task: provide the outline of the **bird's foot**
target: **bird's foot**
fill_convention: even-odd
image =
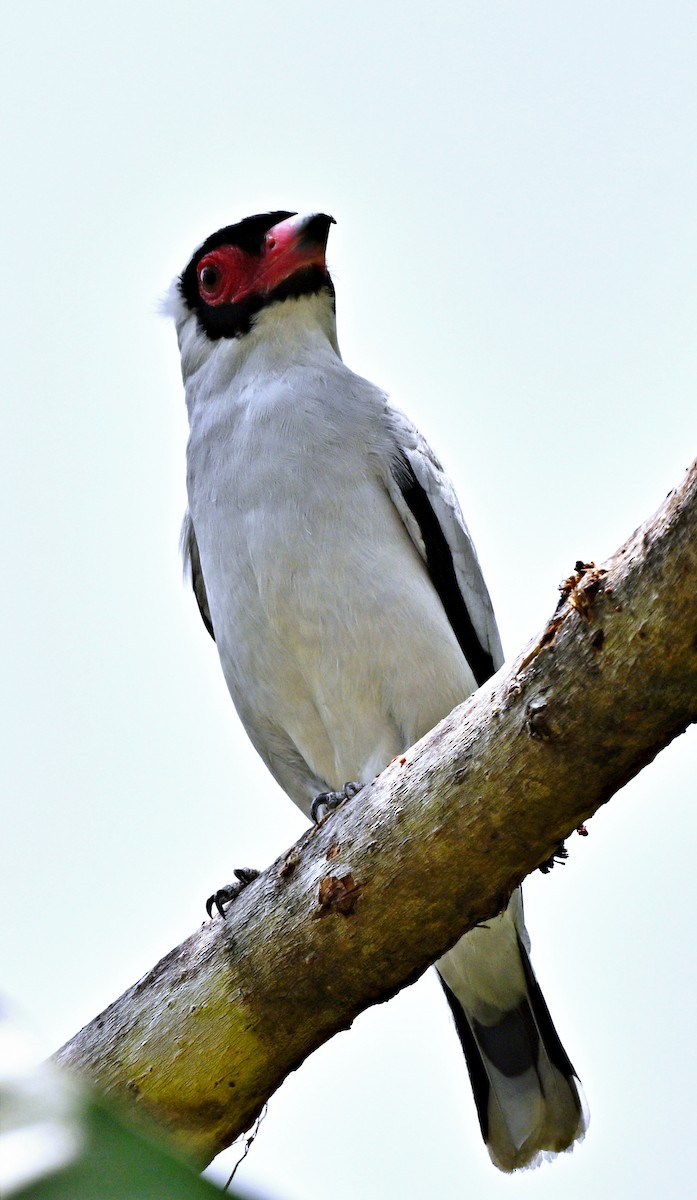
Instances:
[[[565,860],[568,859],[568,851],[563,840],[552,855],[541,863],[538,868],[541,872],[545,874],[552,870],[556,864],[564,865]]]
[[[234,871],[237,881],[218,889],[206,900],[206,908],[209,918],[213,919],[213,909],[215,908],[220,916],[226,918],[223,905],[234,900],[246,886],[259,876],[260,872],[254,869],[242,868]]]
[[[337,808],[346,800],[351,799],[361,790],[363,785],[355,781],[346,782],[343,789],[338,791],[327,791],[316,796],[311,807],[311,816],[314,823],[319,823],[324,817]]]

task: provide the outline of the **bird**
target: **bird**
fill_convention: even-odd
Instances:
[[[182,532],[183,552],[203,622],[214,639],[228,690],[246,732],[275,780],[307,817],[317,819],[350,798],[498,670],[504,656],[490,596],[452,484],[425,438],[384,392],[344,365],[337,340],[335,289],[325,260],[332,216],[270,210],[222,228],[202,242],[171,286],[165,306],[176,327],[189,425],[187,456],[188,506]],[[589,1114],[580,1082],[557,1034],[530,961],[519,888],[499,916],[465,934],[436,966],[465,1055],[481,1130],[492,1162],[505,1173],[528,1167],[574,1146],[585,1134]],[[219,909],[256,873],[241,871],[238,884],[219,890],[209,903]]]

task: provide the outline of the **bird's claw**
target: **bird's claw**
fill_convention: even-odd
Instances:
[[[350,781],[345,784],[343,789],[336,791],[327,791],[316,796],[311,807],[311,816],[314,823],[319,823],[324,817],[337,808],[346,800],[351,799],[361,790],[363,785],[354,781]]]
[[[544,874],[549,873],[557,864],[564,865],[565,860],[568,859],[568,851],[563,840],[551,856],[538,865],[538,869]]]
[[[209,918],[213,919],[213,909],[215,908],[220,916],[225,919],[225,913],[223,905],[234,900],[246,886],[259,876],[260,871],[249,868],[235,869],[236,882],[217,889],[206,901],[206,908]]]

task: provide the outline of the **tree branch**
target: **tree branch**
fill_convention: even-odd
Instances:
[[[410,983],[466,931],[499,911],[514,887],[697,716],[697,461],[661,507],[600,570],[588,567],[568,580],[562,604],[540,635],[518,657],[359,794],[301,840],[242,893],[222,919],[203,926],[59,1051],[57,1059],[107,1092],[133,1103],[165,1125],[200,1165],[207,1162],[251,1124],[266,1099],[316,1047],[350,1024],[358,1013]]]

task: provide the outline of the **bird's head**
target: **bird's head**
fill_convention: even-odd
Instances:
[[[175,284],[174,315],[178,325],[186,318],[194,315],[199,332],[210,340],[243,338],[257,322],[261,313],[286,301],[303,297],[322,296],[333,308],[334,291],[325,260],[327,237],[334,218],[321,212],[302,216],[281,210],[253,216],[213,233],[195,252]]]

